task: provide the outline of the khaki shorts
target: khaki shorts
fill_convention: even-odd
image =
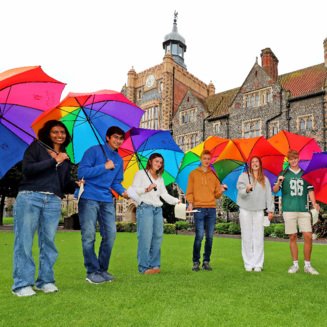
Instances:
[[[311,216],[309,212],[284,212],[283,215],[284,220],[285,224],[285,234],[296,234],[298,230],[297,231],[297,226],[299,227],[299,231],[302,232],[312,232]]]

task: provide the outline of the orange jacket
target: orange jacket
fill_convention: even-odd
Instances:
[[[186,198],[188,202],[192,203],[194,208],[216,208],[216,199],[222,196],[221,186],[220,182],[211,169],[208,169],[206,172],[200,167],[191,172],[189,176],[187,190],[186,194]]]

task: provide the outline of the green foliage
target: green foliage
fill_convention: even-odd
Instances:
[[[192,224],[187,221],[178,221],[174,224],[176,225],[176,230],[191,230],[193,226],[192,225]]]
[[[225,223],[227,222],[223,223],[219,223],[215,225],[215,230],[220,234],[228,234],[229,232],[229,228],[230,224],[229,222]]]
[[[136,224],[132,222],[117,222],[116,224],[117,232],[136,232]]]
[[[222,207],[225,212],[229,211],[230,212],[237,212],[239,210],[239,206],[237,204],[227,197],[228,196],[223,195],[222,198]]]
[[[241,234],[241,230],[240,225],[236,223],[230,222],[229,225],[228,229],[228,233],[231,234],[236,235]]]
[[[284,224],[280,223],[279,224],[275,224],[271,225],[274,229],[273,228],[273,233],[269,236],[283,238],[287,238],[287,235],[285,233],[285,229]]]
[[[272,225],[268,226],[267,225],[264,229],[264,236],[266,237],[271,236],[274,232],[274,226]]]
[[[176,228],[175,224],[164,224],[164,234],[176,234]]]

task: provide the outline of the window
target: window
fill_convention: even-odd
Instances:
[[[277,121],[273,122],[272,121],[269,125],[269,133],[270,137],[278,133],[279,131],[279,122]]]
[[[218,123],[214,123],[213,126],[213,134],[216,135],[220,133],[221,122],[216,122]]]
[[[196,115],[197,111],[196,108],[191,109],[185,110],[180,113],[180,124],[184,124],[197,121],[196,120]]]
[[[267,89],[267,88],[248,93],[244,95],[243,100],[245,108],[251,108],[266,105],[271,102],[272,102],[272,92],[271,88]]]
[[[313,115],[307,115],[303,116],[299,116],[297,119],[297,129],[302,132],[309,130],[315,129],[314,128],[314,119]]]
[[[253,137],[260,136],[262,135],[261,128],[261,124],[262,124],[260,119],[258,119],[256,120],[246,121],[242,122],[242,135],[244,138],[248,138]]]
[[[160,109],[158,106],[154,106],[156,107],[153,107],[146,109],[144,114],[142,117],[140,125],[141,128],[155,129],[159,129],[160,125]]]
[[[192,134],[188,134],[180,136],[177,139],[177,143],[180,148],[185,152],[195,147],[198,143],[199,138],[197,133],[190,133]]]
[[[142,90],[138,90],[138,99],[140,100],[142,97]]]

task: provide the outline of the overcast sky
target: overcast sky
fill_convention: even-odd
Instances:
[[[133,65],[137,73],[162,62],[164,54],[162,44],[164,36],[172,30],[173,16],[174,9],[178,11],[178,31],[186,39],[187,51],[184,56],[188,71],[206,83],[213,81],[217,92],[240,86],[246,77],[258,56],[260,64],[260,53],[263,48],[270,47],[279,60],[279,74],[289,72],[323,62],[323,41],[327,36],[327,0],[296,1],[232,0],[225,1],[211,0],[196,1],[176,0],[64,0],[2,0],[0,24],[1,38],[0,71],[22,66],[39,65],[50,75],[67,84],[64,95],[70,91],[77,92],[87,92],[103,89],[120,90],[127,81],[127,72]]]

